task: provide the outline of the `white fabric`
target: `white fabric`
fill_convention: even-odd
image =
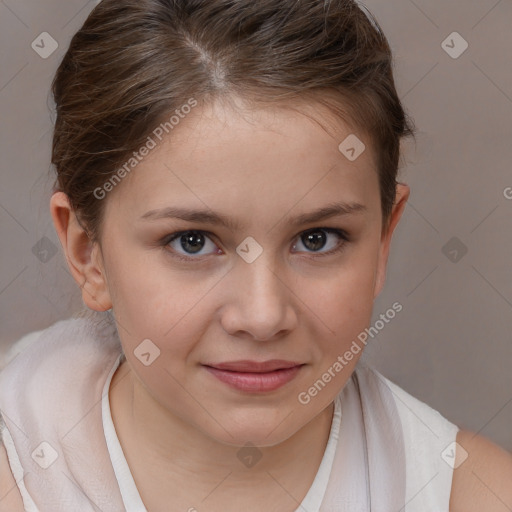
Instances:
[[[43,331],[27,349],[8,364],[0,374],[0,414],[4,421],[1,436],[6,447],[10,465],[24,502],[25,510],[32,512],[58,512],[63,511],[146,512],[115,432],[108,399],[110,381],[123,356],[115,326],[108,315],[92,314],[85,317],[62,321]],[[312,486],[296,512],[387,512],[394,510],[404,512],[448,512],[453,470],[441,457],[443,450],[455,440],[458,428],[427,405],[414,398],[375,370],[360,364],[335,400],[335,412],[326,449]],[[41,466],[46,461],[53,462],[46,470]],[[56,460],[49,459],[56,452]]]
[[[401,419],[407,449],[406,458],[406,471],[408,479],[406,493],[407,511],[448,511],[453,472],[452,467],[442,459],[441,454],[456,438],[458,427],[449,422],[437,411],[407,393],[391,381],[385,379],[386,383],[394,394]],[[433,493],[430,488],[435,489]]]
[[[43,330],[32,332],[24,336],[20,339],[11,345],[7,352],[0,357],[0,371],[16,357],[20,354],[34,342],[35,342]]]
[[[111,413],[108,392],[113,375],[121,362],[123,355],[121,354],[117,359],[109,374],[103,390],[102,403],[102,418],[105,436],[110,457],[119,487],[124,506],[127,512],[146,512],[146,509],[139,494],[115,430]]]

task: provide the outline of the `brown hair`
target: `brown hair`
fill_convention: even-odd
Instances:
[[[52,88],[57,114],[53,137],[52,160],[57,172],[56,190],[61,190],[69,196],[71,204],[92,239],[99,238],[103,204],[94,194],[143,144],[158,124],[191,100],[207,102],[213,99],[237,95],[251,101],[280,104],[289,100],[306,99],[326,105],[330,110],[369,135],[377,158],[383,225],[387,225],[396,194],[396,182],[402,137],[415,134],[413,124],[404,111],[395,88],[390,47],[376,19],[350,0],[102,0],[74,36],[53,80]]]

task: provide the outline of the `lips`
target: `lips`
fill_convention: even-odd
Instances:
[[[250,373],[266,373],[278,370],[291,368],[302,365],[301,363],[290,361],[276,359],[260,362],[247,360],[210,364],[204,365],[226,371]]]
[[[216,378],[233,389],[247,393],[261,393],[275,391],[294,379],[299,373],[304,364],[283,360],[271,360],[262,362],[243,360],[245,361],[238,361],[210,364],[212,365],[203,365],[208,372]]]

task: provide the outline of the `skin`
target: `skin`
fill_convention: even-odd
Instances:
[[[312,484],[325,450],[333,414],[332,401],[349,379],[362,351],[308,404],[299,403],[297,397],[317,380],[370,324],[373,304],[384,284],[391,239],[411,192],[406,184],[397,184],[397,197],[387,229],[383,230],[377,173],[370,139],[353,127],[338,120],[326,131],[305,115],[290,109],[252,108],[240,102],[236,109],[216,103],[196,109],[107,196],[100,245],[91,242],[77,221],[64,193],[55,193],[51,201],[52,216],[72,274],[81,287],[84,303],[93,310],[113,309],[127,361],[115,373],[109,393],[115,428],[147,510],[188,510],[193,507],[213,511],[295,511]],[[476,491],[475,474],[495,486],[503,502],[512,506],[512,498],[506,484],[512,474],[511,456],[480,436],[461,431],[456,438],[471,455],[454,474],[450,511],[505,510],[493,496]],[[253,396],[233,389],[213,377],[202,365],[244,359],[263,361],[276,358],[305,363],[296,378],[277,390]],[[144,213],[172,206],[212,210],[242,224],[234,230],[214,224],[173,219],[143,220]],[[366,208],[358,212],[293,226],[289,219],[339,201],[360,203]],[[160,242],[166,235],[192,229],[207,232],[199,256],[188,253],[178,239],[167,245]],[[354,132],[368,148],[352,163],[338,151],[338,144]],[[160,349],[160,355],[150,366],[143,366],[133,353],[143,339],[149,339]],[[264,250],[256,260],[248,264],[235,250],[250,235]],[[246,469],[236,455],[249,440],[263,456],[255,466]],[[313,228],[327,236],[325,246],[314,251],[300,235]],[[349,235],[346,243],[336,235],[321,231],[326,228],[341,229]],[[339,244],[344,243],[342,251],[316,258]],[[317,107],[308,111],[329,120],[328,113]],[[4,491],[15,483],[4,481]],[[185,262],[172,255],[189,256]]]

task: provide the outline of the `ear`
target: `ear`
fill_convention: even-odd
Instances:
[[[387,265],[392,235],[401,217],[406,205],[408,199],[410,195],[410,189],[408,185],[400,183],[398,183],[396,187],[396,199],[394,204],[392,210],[387,228],[383,229],[382,233],[377,266],[374,293],[374,299],[378,296],[382,290],[385,282]]]
[[[50,210],[55,227],[65,254],[68,266],[73,277],[81,288],[83,301],[91,310],[104,311],[112,307],[111,299],[108,290],[100,247],[97,242],[92,242],[89,236],[79,223],[66,194],[62,192],[55,192],[52,196],[50,203]]]

